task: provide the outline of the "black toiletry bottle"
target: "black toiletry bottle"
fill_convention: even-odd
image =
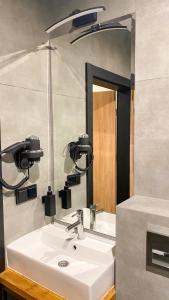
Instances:
[[[52,192],[51,186],[48,186],[48,188],[47,195],[43,196],[42,197],[42,203],[44,203],[45,207],[45,216],[47,216],[51,217],[55,215],[56,215],[56,205],[55,196]]]
[[[64,209],[70,209],[71,207],[71,189],[67,186],[65,185],[63,190],[59,191],[59,197],[61,197],[62,207]]]

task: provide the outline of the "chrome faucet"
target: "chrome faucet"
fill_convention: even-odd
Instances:
[[[79,209],[80,210],[77,210],[75,214],[72,215],[72,217],[77,216],[78,220],[72,224],[71,224],[66,227],[66,231],[68,232],[73,229],[74,229],[74,233],[76,234],[78,240],[79,239],[83,239],[85,238],[84,233],[84,229],[83,214],[83,210]]]
[[[100,213],[104,211],[103,209],[96,210],[96,205],[94,204],[95,205],[91,205],[90,208],[90,229],[93,230],[95,226],[96,220],[96,214]]]

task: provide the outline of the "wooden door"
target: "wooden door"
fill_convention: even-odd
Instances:
[[[112,90],[113,91],[95,92],[93,94],[93,150],[94,154],[93,171],[93,203],[97,205],[97,209],[103,209],[107,212],[115,213],[116,209],[116,92]]]

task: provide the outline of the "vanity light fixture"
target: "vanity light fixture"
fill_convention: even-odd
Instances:
[[[105,11],[105,7],[103,6],[97,6],[99,7],[95,7],[83,10],[78,10],[78,9],[74,11],[69,15],[66,17],[62,19],[58,22],[55,23],[45,30],[46,33],[49,34],[54,31],[54,30],[67,23],[81,17],[88,15],[97,14],[99,12]]]
[[[92,25],[90,28],[90,29],[83,31],[82,34],[81,34],[75,38],[75,39],[70,42],[71,45],[72,43],[72,45],[85,38],[89,36],[103,31],[114,30],[126,30],[128,26],[116,25],[113,23],[108,23],[106,24],[100,24]]]

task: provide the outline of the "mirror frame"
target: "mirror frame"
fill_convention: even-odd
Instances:
[[[5,269],[5,247],[4,230],[4,211],[3,196],[2,185],[0,185],[0,229],[1,227],[0,232],[0,272],[3,272]],[[2,161],[0,158],[0,176],[2,176]],[[1,150],[1,123],[0,125],[0,152]]]

